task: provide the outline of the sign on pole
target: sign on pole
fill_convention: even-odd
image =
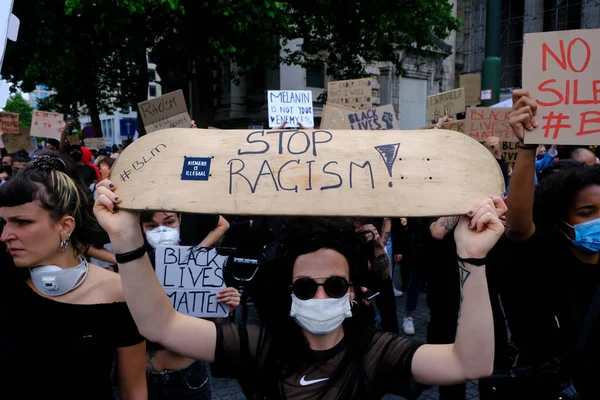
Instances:
[[[523,87],[528,90],[538,106],[536,118],[538,127],[524,136],[526,143],[561,144],[568,145],[600,145],[600,80],[599,76],[600,66],[600,29],[587,29],[526,34],[523,49]]]
[[[229,255],[218,249],[186,246],[157,246],[155,263],[157,276],[176,310],[187,315],[204,318],[220,318],[229,316],[229,310],[228,306],[217,302],[217,294],[226,287],[223,275],[223,271],[227,263]]]
[[[188,112],[182,90],[178,90],[166,94],[157,98],[139,103],[138,107],[146,132],[149,133],[159,130],[178,127],[183,128],[190,128],[191,123],[191,119]]]
[[[308,90],[268,90],[268,109],[269,127],[276,127],[281,125],[286,122],[286,127],[299,127],[299,123],[306,127],[314,127],[312,91]]]

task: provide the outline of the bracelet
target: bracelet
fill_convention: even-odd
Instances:
[[[524,150],[536,150],[539,146],[540,145],[534,144],[526,144],[519,142],[518,141],[517,147]]]
[[[145,245],[142,245],[142,246],[132,251],[120,254],[115,254],[115,257],[118,264],[122,264],[130,262],[140,258],[145,254],[146,254],[146,249]]]
[[[458,261],[460,262],[469,264],[475,266],[483,266],[487,264],[487,257],[481,258],[468,258],[464,259],[457,255]]]

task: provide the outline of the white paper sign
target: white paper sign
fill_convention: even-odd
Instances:
[[[273,90],[268,90],[269,127],[273,128],[281,125],[287,121],[286,127],[299,127],[298,122],[307,127],[314,127],[314,114],[312,98],[312,91],[284,90],[277,91]]]
[[[64,128],[65,124],[63,114],[58,113],[41,111],[35,110],[33,113],[31,129],[31,137],[38,137],[51,138],[61,140],[61,132],[58,128]]]
[[[229,306],[217,302],[217,294],[226,287],[223,277],[223,269],[227,262],[229,256],[220,254],[218,250],[188,246],[158,246],[156,250],[155,269],[157,276],[176,310],[181,313],[196,317],[207,318],[220,318],[229,316]]]

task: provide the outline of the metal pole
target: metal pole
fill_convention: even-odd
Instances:
[[[485,53],[486,57],[483,63],[481,87],[482,91],[481,106],[490,106],[499,102],[500,96],[501,64],[500,39],[501,27],[500,23],[501,17],[501,8],[502,0],[487,0],[486,15],[486,40]],[[487,97],[491,90],[491,96]]]

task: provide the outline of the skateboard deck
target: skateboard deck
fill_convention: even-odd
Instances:
[[[123,199],[120,207],[132,210],[160,210],[195,213],[237,215],[390,216],[408,217],[458,215],[468,212],[472,205],[487,197],[504,195],[504,180],[497,161],[485,147],[462,133],[445,130],[386,131],[320,130],[214,130],[173,128],[162,130],[145,135],[128,146],[113,165],[110,179],[116,184],[116,194]]]

